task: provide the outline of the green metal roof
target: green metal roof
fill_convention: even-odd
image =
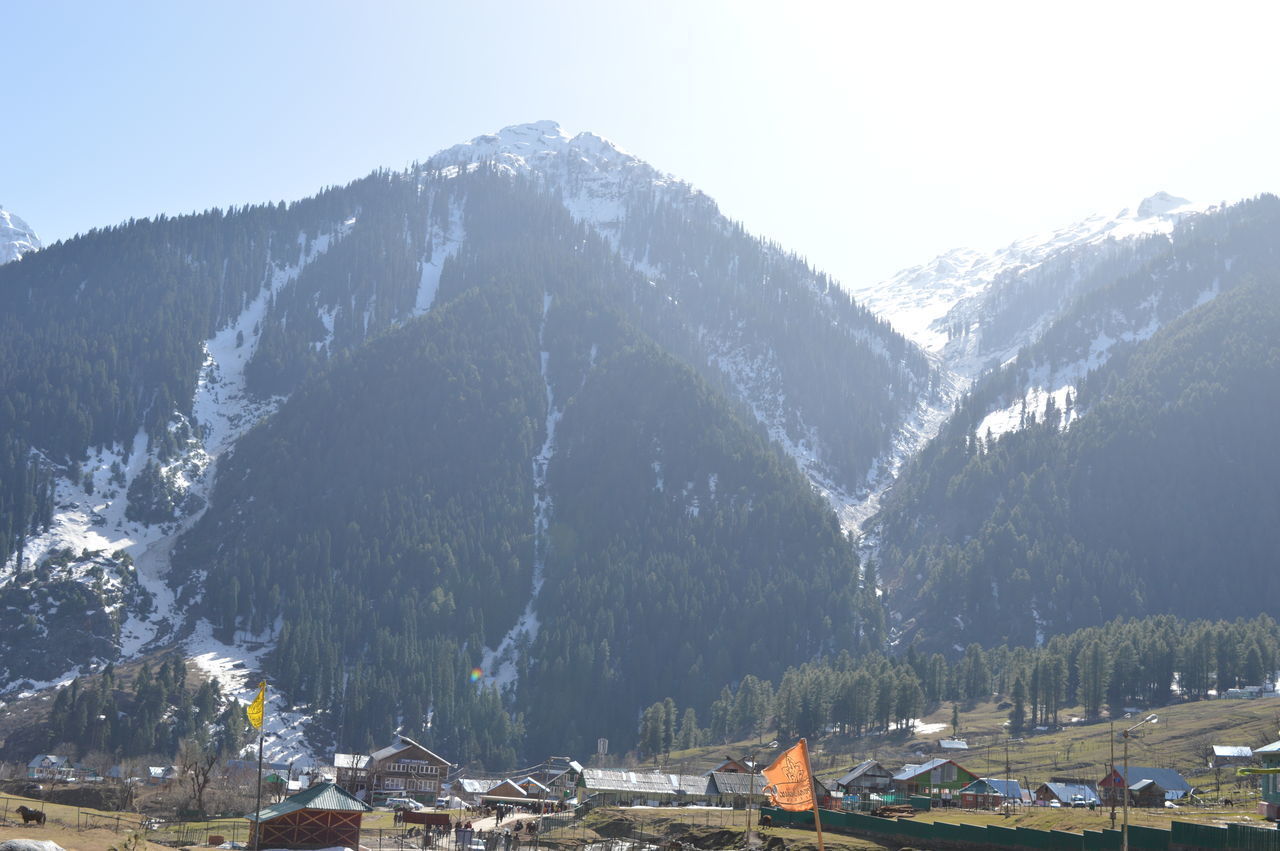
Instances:
[[[266,807],[256,813],[245,816],[252,821],[268,821],[298,810],[311,809],[369,812],[372,808],[348,793],[334,783],[321,783],[285,799],[277,804]]]

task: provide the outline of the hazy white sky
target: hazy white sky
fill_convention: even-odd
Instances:
[[[0,52],[8,80],[0,127],[0,203],[27,219],[46,241],[134,217],[305,196],[384,166],[399,168],[449,145],[509,124],[552,118],[570,132],[591,130],[706,191],[729,214],[856,288],[958,245],[987,249],[1094,212],[1113,212],[1161,188],[1197,200],[1229,200],[1280,189],[1279,4],[1071,3],[633,2],[257,2],[27,4],[0,9]]]

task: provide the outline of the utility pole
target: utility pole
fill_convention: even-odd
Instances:
[[[748,846],[751,841],[751,805],[755,792],[755,777],[758,767],[756,760],[757,751],[753,750],[749,755],[743,757],[742,760],[749,773],[749,793],[745,805],[746,827],[744,835],[744,840]],[[761,747],[769,749],[775,749],[779,747],[779,743],[775,740]],[[726,759],[733,760],[732,756]]]
[[[1115,770],[1115,760],[1114,745],[1115,741],[1114,726],[1113,720],[1110,724],[1110,760],[1108,766],[1108,777],[1114,778]],[[1116,811],[1114,789],[1113,784],[1110,797],[1110,815],[1111,829],[1114,830],[1116,822]]]
[[[1005,781],[1004,810],[1006,817],[1008,816],[1010,809],[1008,798],[1008,793],[1010,790],[1011,768],[1010,761],[1009,740],[1006,736],[1005,749]]]
[[[1124,798],[1122,845],[1122,851],[1129,851],[1128,835],[1129,819],[1129,797],[1128,793],[1129,785],[1128,744],[1132,733],[1139,727],[1147,723],[1158,723],[1158,716],[1153,713],[1149,715],[1141,721],[1123,731],[1123,752],[1124,770],[1122,779]]]

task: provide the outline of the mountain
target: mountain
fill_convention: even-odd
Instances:
[[[278,757],[337,744],[359,749],[397,728],[476,763],[512,765],[519,753],[605,735],[625,747],[642,706],[668,697],[704,712],[722,684],[752,672],[768,677],[817,653],[879,646],[884,624],[848,539],[849,509],[867,499],[869,474],[895,456],[920,409],[938,404],[940,379],[925,355],[802,261],[723,218],[710,199],[596,137],[542,123],[504,129],[398,173],[382,172],[302,201],[129,222],[70,239],[0,269],[0,385],[5,471],[0,514],[8,628],[37,651],[5,659],[9,691],[33,691],[120,660],[180,647],[231,696],[247,697],[251,670],[275,683],[272,714],[294,737],[271,745]],[[807,595],[820,620],[788,627],[780,647],[765,647],[755,629],[776,600]],[[670,662],[701,672],[673,682]],[[602,700],[592,671],[614,686]]]
[[[0,264],[6,263],[19,259],[25,254],[39,250],[42,245],[37,235],[25,221],[11,212],[0,206]]]
[[[1195,203],[1161,191],[1111,216],[1098,214],[1054,231],[1030,235],[992,252],[955,248],[927,264],[905,269],[887,281],[853,290],[860,303],[890,320],[903,334],[939,357],[947,368],[969,381],[1015,356],[1021,348],[1035,341],[1054,320],[1078,298],[1123,273],[1140,266],[1151,250],[1158,250],[1177,224],[1214,209],[1212,205]]]
[[[1175,227],[1168,236],[1145,239],[1135,251],[1146,259],[1134,269],[1093,285],[1012,360],[978,380],[935,440],[907,465],[874,522],[882,575],[897,588],[889,604],[899,611],[901,637],[945,647],[973,640],[1027,643],[1121,615],[1171,613],[1189,617],[1232,617],[1258,613],[1262,597],[1237,591],[1269,587],[1267,513],[1275,510],[1274,465],[1267,435],[1280,411],[1275,382],[1277,293],[1275,273],[1280,232],[1280,200],[1265,196],[1195,217]],[[1037,396],[1028,387],[1058,389]]]

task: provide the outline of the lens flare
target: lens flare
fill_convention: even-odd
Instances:
[[[471,670],[469,675],[472,682],[477,682],[483,677],[483,672],[481,668],[477,667]]]

